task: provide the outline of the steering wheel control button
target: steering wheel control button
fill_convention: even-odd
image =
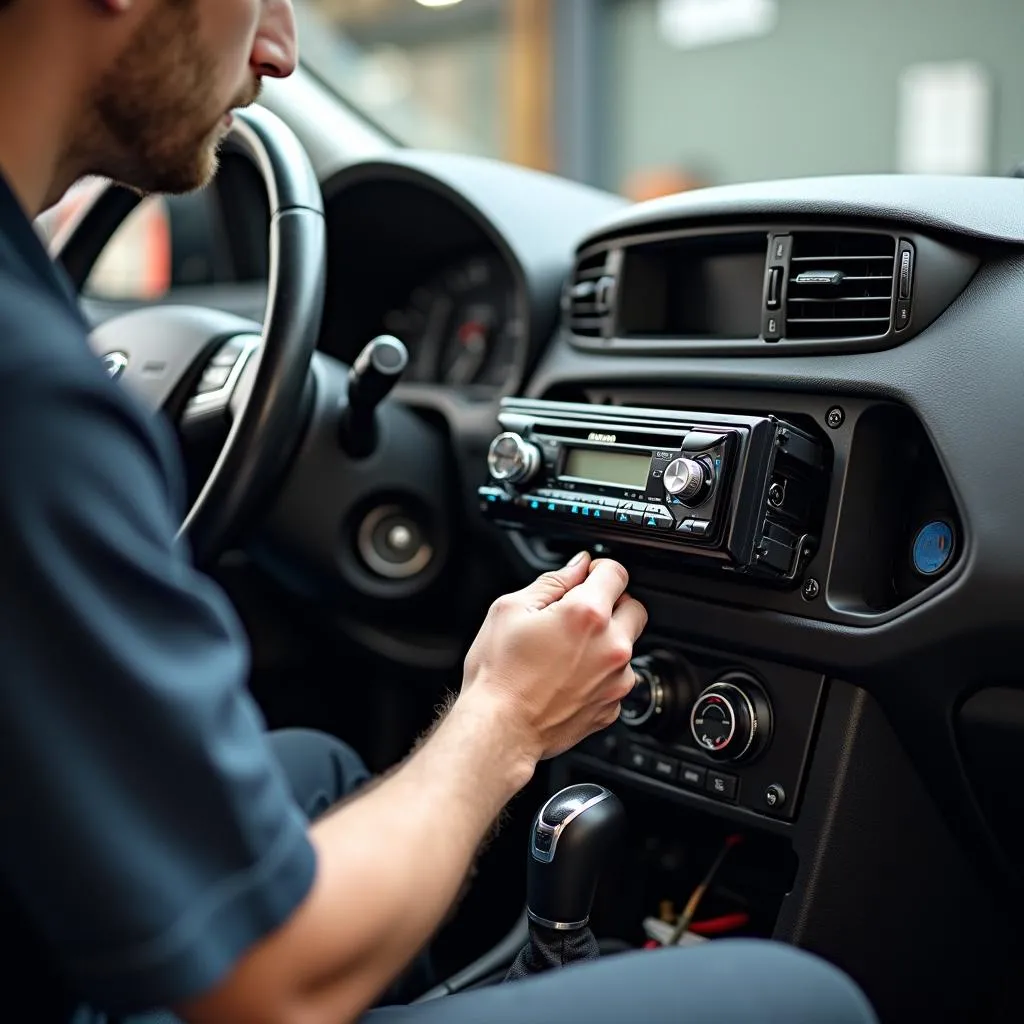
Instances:
[[[534,475],[541,465],[541,454],[537,446],[524,440],[519,434],[512,432],[500,433],[490,444],[487,459],[490,476],[499,482],[516,483],[524,482]]]
[[[196,391],[199,395],[220,389],[227,383],[234,364],[230,365],[210,366],[204,372]]]
[[[233,339],[221,347],[221,348],[210,361],[210,366],[215,367],[233,367],[246,348],[243,343]]]
[[[390,579],[404,579],[414,576],[425,569],[433,558],[433,549],[417,521],[398,506],[382,506],[370,512],[361,523],[357,535],[357,548],[362,559],[368,568],[378,575]]]
[[[736,776],[713,770],[708,770],[705,787],[706,791],[718,798],[726,800],[735,800],[738,788],[738,780]]]
[[[943,520],[933,520],[923,525],[916,534],[913,540],[911,553],[913,569],[922,576],[931,577],[939,575],[948,567],[955,548],[955,534],[950,524]]]
[[[731,674],[707,687],[698,697],[691,712],[690,727],[693,739],[700,750],[713,759],[723,761],[736,761],[756,755],[766,746],[770,738],[772,723],[771,708],[766,694],[759,684],[748,676],[738,673]]]
[[[786,793],[782,786],[778,784],[771,784],[766,788],[764,796],[765,803],[770,810],[778,810],[785,804],[786,798]]]

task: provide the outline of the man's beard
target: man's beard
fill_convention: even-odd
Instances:
[[[216,94],[216,57],[203,47],[200,36],[198,7],[195,0],[161,0],[149,19],[134,34],[114,66],[99,83],[93,96],[80,151],[92,165],[87,170],[113,178],[143,193],[184,193],[206,186],[217,170],[217,147],[225,133],[225,109],[212,109],[211,103]],[[247,94],[235,98],[232,107],[244,106],[254,101],[260,90],[255,80]]]

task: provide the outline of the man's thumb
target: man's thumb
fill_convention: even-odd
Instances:
[[[584,581],[587,577],[591,561],[590,554],[582,550],[561,569],[549,571],[543,574],[521,592],[528,610],[540,610],[560,600],[564,595]]]

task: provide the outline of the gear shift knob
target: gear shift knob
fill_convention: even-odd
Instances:
[[[399,339],[389,335],[382,335],[373,339],[360,353],[351,367],[348,382],[348,404],[341,423],[341,443],[351,456],[360,457],[370,454],[375,446],[374,413],[376,408],[398,382],[408,363],[408,349]]]
[[[608,854],[624,830],[625,814],[621,801],[609,790],[592,782],[570,786],[558,792],[543,805],[534,820],[530,836],[527,876],[527,907],[530,918],[539,925],[561,931],[583,928],[588,922],[598,880]]]

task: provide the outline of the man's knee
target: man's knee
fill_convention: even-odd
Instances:
[[[282,768],[294,798],[310,820],[317,818],[344,797],[352,793],[369,780],[370,774],[360,757],[351,747],[327,733],[308,729],[292,728],[272,731],[268,736],[271,747]]]
[[[750,939],[722,939],[697,948],[679,950],[673,963],[663,965],[663,970],[678,983],[680,969],[684,969],[688,978],[701,977],[701,990],[710,1000],[708,1010],[729,991],[725,1004],[738,1013],[734,1020],[760,1024],[771,1021],[785,1021],[789,1024],[802,1024],[827,1020],[831,1024],[877,1024],[877,1018],[866,997],[852,979],[839,969],[816,955],[782,943]],[[694,1014],[695,1019],[705,1020],[700,1014]]]

